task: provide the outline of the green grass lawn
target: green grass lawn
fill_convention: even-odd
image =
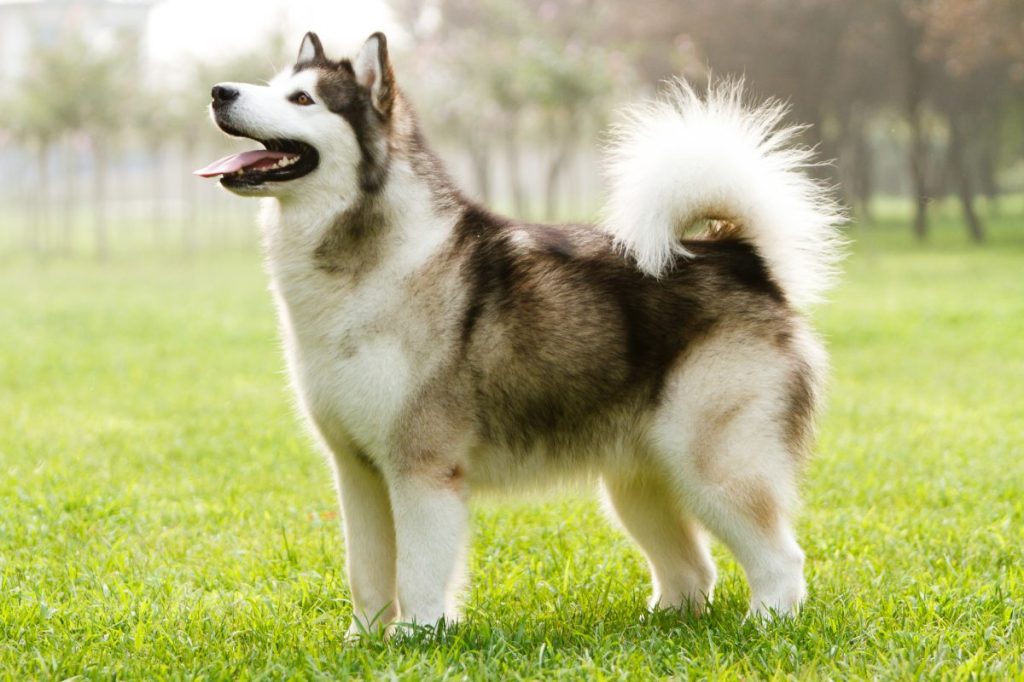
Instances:
[[[833,380],[817,458],[808,469],[799,532],[808,556],[809,600],[798,620],[766,626],[743,622],[747,588],[735,563],[719,548],[720,581],[713,609],[701,620],[643,610],[649,587],[644,562],[630,543],[607,523],[591,497],[574,492],[528,501],[478,501],[465,624],[435,637],[355,644],[343,641],[350,611],[331,476],[293,416],[263,274],[256,255],[207,256],[189,265],[120,259],[113,264],[7,262],[0,273],[0,670],[10,679],[85,677],[157,678],[421,678],[826,677],[1024,677],[1024,210],[994,222],[992,244],[968,248],[958,227],[942,225],[930,246],[914,247],[900,225],[851,228],[857,242],[840,290],[816,314],[833,352]]]

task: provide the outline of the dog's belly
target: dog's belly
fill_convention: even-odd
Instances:
[[[589,443],[555,445],[539,440],[526,448],[513,449],[506,446],[490,444],[481,444],[474,448],[471,454],[472,465],[467,472],[467,481],[471,490],[491,493],[506,493],[516,491],[540,491],[592,478],[626,455],[612,446],[589,447]]]

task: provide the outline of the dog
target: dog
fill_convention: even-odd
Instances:
[[[529,487],[579,477],[600,482],[611,510],[647,557],[654,587],[649,606],[701,613],[712,598],[716,577],[706,530],[722,541],[741,563],[750,586],[750,613],[768,617],[795,613],[805,595],[804,556],[791,527],[800,471],[810,452],[828,359],[804,314],[835,278],[842,214],[826,188],[803,174],[811,153],[792,144],[798,129],[780,125],[786,108],[775,101],[748,107],[738,82],[711,83],[704,95],[677,81],[661,98],[633,109],[611,135],[607,157],[608,201],[598,225],[544,225],[500,217],[461,194],[425,140],[413,108],[398,86],[383,33],[372,34],[353,59],[331,60],[314,33],[305,34],[295,65],[264,85],[220,83],[212,91],[211,117],[226,134],[258,141],[265,147],[224,158],[197,172],[239,196],[262,197],[261,236],[288,367],[300,410],[333,466],[342,514],[353,609],[352,633],[456,621],[468,527],[467,500],[472,492]]]

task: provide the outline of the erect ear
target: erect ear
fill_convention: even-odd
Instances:
[[[298,64],[308,62],[325,60],[325,56],[321,41],[315,33],[311,32],[307,32],[302,41],[296,62]]]
[[[369,37],[360,50],[353,65],[357,82],[370,90],[371,101],[375,109],[385,116],[390,116],[395,96],[394,76],[388,53],[386,38],[382,32],[376,32]]]

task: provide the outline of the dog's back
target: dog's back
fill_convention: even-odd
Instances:
[[[471,207],[457,228],[452,250],[444,254],[460,272],[466,293],[451,349],[443,380],[453,408],[464,412],[481,447],[502,452],[533,473],[547,474],[545,463],[572,470],[597,470],[627,442],[633,447],[648,447],[642,428],[666,397],[666,384],[686,367],[688,354],[711,346],[729,352],[722,339],[746,338],[745,346],[765,345],[765,362],[791,365],[787,391],[814,396],[820,379],[815,359],[807,359],[795,338],[805,335],[805,322],[791,307],[751,244],[735,238],[685,242],[695,257],[677,256],[675,267],[660,280],[643,274],[615,248],[610,237],[587,226],[518,224]],[[811,403],[785,414],[795,452],[806,449]],[[513,481],[490,481],[482,474],[480,484],[509,484]]]

